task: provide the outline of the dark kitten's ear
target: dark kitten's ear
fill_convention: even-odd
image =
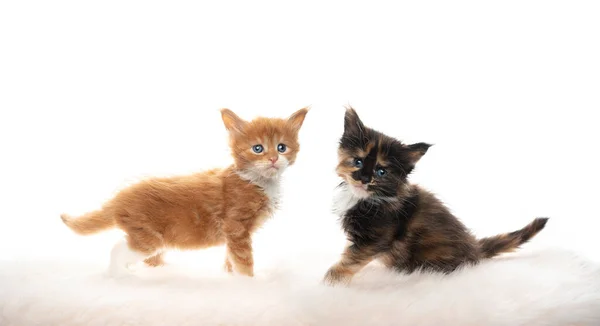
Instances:
[[[365,128],[363,124],[355,110],[351,107],[347,107],[345,115],[344,124],[344,134],[362,134]]]
[[[412,164],[415,165],[427,151],[427,150],[433,145],[421,142],[409,145],[406,147],[410,150],[409,152],[409,156]]]
[[[224,123],[226,129],[230,132],[244,133],[243,132],[243,130],[247,122],[242,119],[229,109],[223,108],[222,110],[221,108],[222,119]]]
[[[293,131],[297,133],[300,129],[302,125],[306,115],[308,113],[309,107],[306,107],[299,110],[294,113],[288,118],[287,122],[289,126]]]

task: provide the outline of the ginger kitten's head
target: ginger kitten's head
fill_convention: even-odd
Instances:
[[[230,135],[230,145],[236,168],[252,177],[271,178],[277,177],[290,165],[294,163],[300,147],[298,140],[298,134],[308,110],[306,107],[292,114],[288,119],[258,117],[250,122],[242,119],[229,109],[222,109],[221,113],[224,124]]]
[[[348,108],[345,115],[344,133],[340,141],[338,152],[339,163],[336,169],[337,174],[344,179],[352,193],[359,198],[378,198],[393,197],[397,195],[402,186],[406,184],[407,178],[420,158],[425,154],[431,145],[424,143],[419,143],[408,145],[375,130],[365,127],[354,109]]]

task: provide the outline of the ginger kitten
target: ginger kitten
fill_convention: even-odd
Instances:
[[[349,282],[354,274],[374,259],[378,259],[386,266],[397,271],[410,273],[419,270],[449,273],[463,265],[476,264],[481,260],[515,250],[543,229],[548,219],[538,218],[521,230],[477,240],[464,225],[431,193],[408,182],[407,177],[431,145],[424,143],[408,145],[365,126],[352,108],[348,108],[345,115],[345,126],[338,150],[339,162],[336,171],[343,181],[338,188],[339,192],[335,202],[335,210],[341,217],[342,226],[347,236],[349,243],[339,262],[329,269],[325,276],[325,282],[332,284]]]
[[[185,249],[197,249],[226,244],[225,269],[229,272],[235,271],[244,275],[253,276],[253,261],[251,235],[274,211],[278,204],[280,177],[287,167],[294,164],[299,149],[298,134],[308,111],[305,107],[291,115],[288,119],[268,118],[256,118],[248,123],[226,108],[221,110],[222,119],[229,134],[229,143],[234,160],[234,164],[224,169],[216,169],[185,176],[148,179],[122,190],[99,210],[93,211],[75,219],[65,214],[61,215],[63,222],[78,234],[87,235],[113,228],[119,228],[126,233],[126,237],[112,248],[109,274],[115,276],[125,274],[129,265],[144,260],[150,267],[163,264],[163,253],[170,248]]]

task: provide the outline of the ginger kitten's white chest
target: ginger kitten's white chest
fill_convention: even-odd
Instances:
[[[265,183],[260,186],[263,191],[267,197],[269,201],[269,210],[272,212],[279,208],[280,203],[281,199],[281,188],[279,180],[272,180],[274,181]]]
[[[280,188],[278,183],[272,184],[264,184],[257,185],[261,192],[263,192],[267,199],[268,200],[265,206],[260,210],[262,210],[258,218],[254,220],[252,230],[260,227],[271,217],[279,207],[280,195]]]
[[[241,171],[237,173],[242,179],[246,180],[258,188],[267,198],[267,204],[264,208],[267,212],[266,217],[270,216],[279,208],[281,197],[281,186],[280,178],[265,178],[253,173],[245,171]]]

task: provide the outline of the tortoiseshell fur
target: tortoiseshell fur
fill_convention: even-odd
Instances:
[[[328,270],[324,280],[329,284],[348,283],[356,272],[373,260],[378,259],[386,266],[397,271],[410,273],[419,270],[449,273],[464,265],[477,264],[480,260],[515,250],[544,228],[548,218],[538,218],[521,230],[478,240],[470,232],[449,210],[446,206],[431,193],[418,186],[409,183],[407,178],[419,160],[431,145],[424,143],[408,145],[365,126],[353,109],[346,110],[344,133],[340,141],[337,173],[344,180],[337,189],[339,193],[335,203],[337,212],[341,217],[342,226],[349,241],[340,261]]]

